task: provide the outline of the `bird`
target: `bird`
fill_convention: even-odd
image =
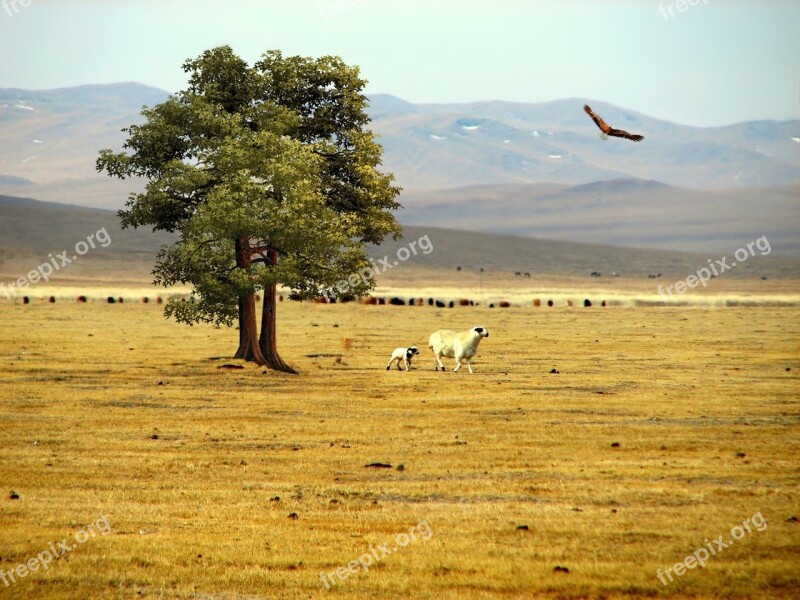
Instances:
[[[610,127],[605,121],[592,111],[589,105],[584,105],[584,110],[593,120],[605,136],[619,137],[631,140],[635,142],[639,142],[645,138],[642,135],[632,134],[626,131]]]

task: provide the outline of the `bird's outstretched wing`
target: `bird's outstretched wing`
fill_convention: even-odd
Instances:
[[[592,110],[588,105],[584,105],[584,110],[593,120],[604,134],[615,137],[619,137],[631,140],[635,142],[639,142],[643,140],[644,136],[636,134],[632,134],[623,130],[612,128],[595,113]]]
[[[612,128],[608,132],[609,136],[619,137],[631,140],[635,142],[639,142],[643,140],[644,136],[636,134],[632,134],[626,131]]]
[[[610,134],[608,133],[613,129],[605,123],[598,115],[593,112],[591,108],[587,105],[585,105],[584,110],[593,120],[600,130],[605,134]]]

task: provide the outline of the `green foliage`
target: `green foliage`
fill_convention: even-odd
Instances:
[[[120,216],[123,226],[180,232],[180,241],[161,250],[154,273],[157,284],[192,283],[196,301],[167,304],[166,314],[184,322],[232,323],[238,311],[238,299],[268,285],[281,284],[304,297],[312,297],[369,264],[362,244],[379,242],[388,235],[399,236],[400,229],[390,211],[399,207],[392,175],[379,171],[382,150],[368,128],[367,103],[358,69],[344,64],[338,57],[284,58],[279,51],[268,52],[251,68],[228,47],[219,47],[183,64],[189,76],[188,88],[155,107],[143,109],[144,124],[127,128],[128,138],[121,152],[101,151],[96,168],[116,178],[140,177],[147,180],[144,192],[132,195]],[[266,260],[268,251],[278,252],[278,265]],[[237,256],[237,240],[245,250]]]

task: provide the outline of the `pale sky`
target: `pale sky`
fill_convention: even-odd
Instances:
[[[265,50],[280,49],[287,55],[319,56],[332,53],[359,67],[369,83],[367,93],[389,93],[414,102],[459,102],[485,100],[540,102],[572,97],[606,101],[659,118],[697,126],[723,125],[753,119],[800,119],[800,0],[687,0],[681,13],[675,0],[296,0],[285,1],[221,0],[0,0],[0,87],[47,89],[85,84],[135,81],[175,92],[186,85],[181,63],[209,48],[227,43],[252,64]]]

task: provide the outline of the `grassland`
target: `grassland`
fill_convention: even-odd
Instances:
[[[49,565],[0,589],[1,598],[629,598],[633,597],[796,598],[800,592],[800,524],[789,518],[800,515],[800,307],[553,308],[436,308],[281,303],[278,346],[300,376],[278,375],[247,364],[242,370],[225,369],[236,343],[236,331],[166,322],[156,304],[43,303],[29,305],[0,302],[0,567],[6,572],[105,517],[112,533],[90,537]],[[395,346],[424,343],[438,327],[465,328],[479,323],[490,329],[472,374],[434,372],[426,347],[411,373],[384,370]],[[674,565],[759,512],[769,526],[746,534],[705,563],[664,586],[655,573]],[[396,551],[325,589],[319,572],[332,573],[383,544]],[[399,547],[397,536],[424,521],[431,534]],[[365,468],[376,461],[392,468]]]

